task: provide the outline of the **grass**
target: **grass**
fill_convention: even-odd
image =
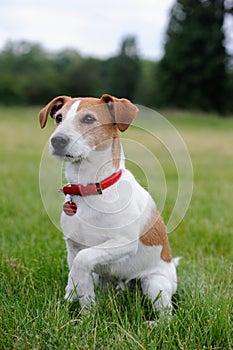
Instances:
[[[233,311],[232,302],[233,218],[232,214],[233,144],[233,119],[219,119],[214,116],[172,111],[164,113],[180,132],[186,143],[190,152],[194,169],[194,191],[190,207],[184,219],[174,232],[169,236],[174,256],[183,256],[178,272],[179,282],[178,291],[174,299],[174,312],[170,322],[163,318],[158,319],[147,299],[142,297],[139,290],[124,293],[108,290],[105,296],[97,295],[98,307],[91,309],[89,314],[82,315],[78,304],[69,305],[63,299],[68,272],[65,247],[62,235],[50,221],[42,205],[38,183],[38,172],[42,150],[52,129],[51,125],[41,132],[36,117],[38,110],[34,108],[1,108],[0,167],[1,180],[0,188],[1,238],[0,329],[0,349],[7,349],[153,349],[233,349],[232,319]],[[174,172],[170,163],[163,159],[163,162],[169,189],[164,211],[165,218],[169,216],[169,205],[173,202],[172,190],[175,183]],[[149,138],[133,128],[125,136],[149,143]],[[161,158],[164,153],[159,147],[150,144],[150,149]],[[137,177],[143,182],[143,174],[132,164]],[[156,323],[150,324],[146,321],[156,319]],[[157,126],[149,125],[152,129]]]

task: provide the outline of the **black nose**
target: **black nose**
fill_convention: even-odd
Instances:
[[[59,152],[63,151],[66,146],[68,145],[69,141],[69,137],[65,135],[59,135],[52,137],[51,142],[51,143],[55,151]]]

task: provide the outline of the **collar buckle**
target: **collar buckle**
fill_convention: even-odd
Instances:
[[[101,183],[96,183],[96,187],[98,194],[102,194],[103,193],[102,190]]]

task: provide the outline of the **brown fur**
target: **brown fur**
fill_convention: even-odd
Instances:
[[[165,262],[171,262],[172,258],[171,251],[168,239],[164,222],[161,216],[155,208],[152,214],[150,222],[149,223],[149,229],[146,228],[145,232],[140,238],[141,243],[147,246],[153,246],[160,245],[162,246],[161,257]]]
[[[63,105],[67,103],[68,101],[72,101],[72,98],[67,96],[58,96],[48,103],[39,113],[39,119],[41,127],[42,128],[44,128],[46,124],[48,116],[51,111],[53,107],[59,104]]]
[[[113,133],[112,150],[112,158],[113,166],[116,168],[114,169],[118,169],[120,165],[120,160],[121,150],[120,139],[118,133],[117,127],[115,125],[114,133]]]

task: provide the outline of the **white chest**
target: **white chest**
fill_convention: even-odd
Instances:
[[[125,172],[120,181],[104,191],[102,195],[97,195],[82,197],[74,196],[72,200],[77,204],[77,212],[73,217],[67,216],[63,211],[61,218],[61,225],[63,230],[64,236],[84,245],[89,246],[97,245],[117,236],[128,235],[132,236],[132,239],[137,239],[141,229],[144,225],[152,208],[153,202],[150,196],[135,180],[129,172]]]

